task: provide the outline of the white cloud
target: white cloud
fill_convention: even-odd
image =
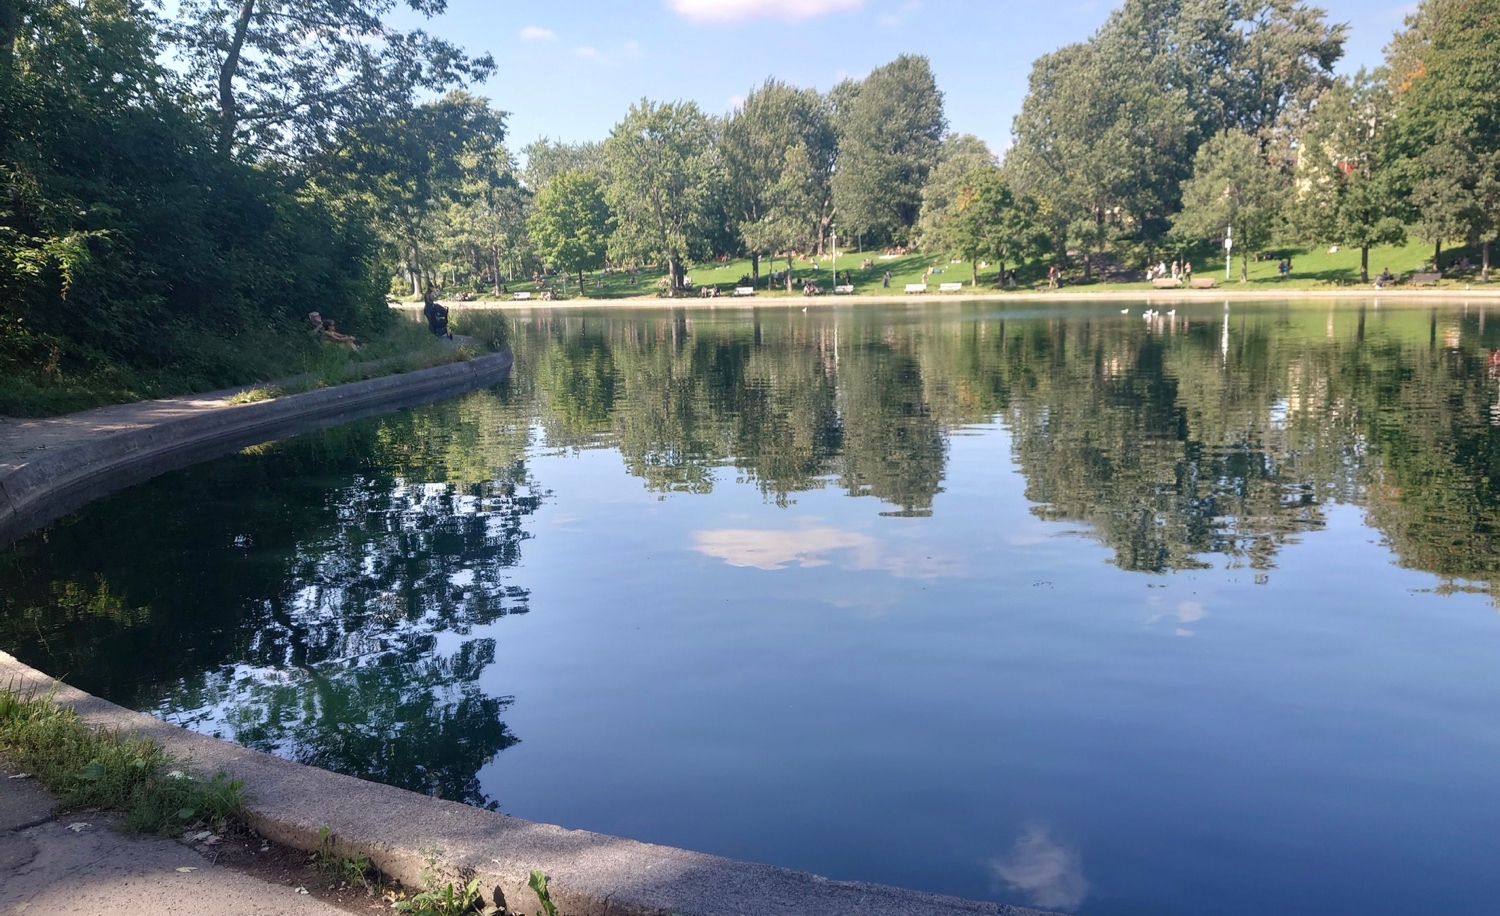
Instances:
[[[623,46],[623,50],[626,57],[633,59],[639,59],[644,56],[640,43],[634,40],[627,40]]]
[[[744,95],[737,94],[729,97],[728,102],[731,111],[737,110],[743,107],[746,100]]]
[[[600,53],[597,48],[590,46],[581,46],[575,49],[575,53],[579,56],[589,59],[600,59]]]
[[[556,38],[556,34],[552,30],[537,26],[526,26],[520,30],[519,37],[525,41],[552,40]]]
[[[697,22],[732,22],[755,18],[776,18],[792,22],[836,12],[857,10],[863,6],[864,0],[667,0],[669,7],[678,14]]]

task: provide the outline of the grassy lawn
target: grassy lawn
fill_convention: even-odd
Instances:
[[[1192,256],[1196,277],[1214,277],[1223,288],[1256,290],[1335,289],[1359,286],[1359,249],[1344,249],[1331,253],[1324,247],[1287,246],[1268,250],[1264,260],[1250,260],[1248,283],[1240,283],[1240,258],[1234,258],[1230,281],[1225,281],[1222,251],[1205,247]],[[918,253],[887,257],[876,251],[862,252],[840,249],[837,270],[850,272],[856,295],[902,294],[905,284],[927,281],[931,295],[942,282],[964,282],[966,291],[1001,292],[995,281],[996,266],[981,272],[979,285],[972,288],[970,264],[950,262],[947,258]],[[607,300],[636,297],[654,297],[665,269],[641,269],[633,286],[627,273],[614,272],[606,278],[600,271],[587,272],[585,292],[580,296],[575,276],[568,279],[566,298]],[[787,269],[786,259],[762,259],[756,297],[802,297],[801,281],[814,279],[827,295],[831,290],[831,258],[795,261],[793,266],[794,291],[788,294],[783,285],[767,288],[770,273]],[[1371,248],[1368,267],[1372,278],[1386,268],[1398,276],[1412,273],[1430,262],[1434,247],[1425,241],[1411,241],[1403,245]],[[690,264],[687,273],[696,287],[718,286],[721,297],[730,296],[741,278],[750,275],[750,259],[738,258],[727,261]],[[1085,285],[1080,264],[1075,264],[1065,273],[1063,287],[1070,290],[1141,292],[1152,287],[1140,280],[1124,282],[1097,279]],[[1017,291],[1047,290],[1045,262],[1021,267]],[[1439,284],[1439,288],[1462,288],[1480,283],[1477,269],[1455,276],[1451,270]],[[560,288],[555,277],[538,284],[527,281],[508,285],[511,292],[527,291],[537,295],[543,288]],[[1443,262],[1466,255],[1477,266],[1478,249],[1444,248]],[[1292,271],[1285,280],[1280,277],[1276,263],[1283,258],[1292,259]],[[886,270],[891,274],[889,289],[881,283]],[[495,297],[480,294],[479,301]]]

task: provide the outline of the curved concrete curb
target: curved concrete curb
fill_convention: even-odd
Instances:
[[[148,735],[203,774],[223,771],[245,783],[250,799],[250,825],[263,836],[307,851],[320,848],[320,828],[328,827],[339,855],[367,854],[378,869],[409,887],[420,887],[430,853],[440,856],[441,882],[478,879],[486,900],[520,913],[539,909],[526,881],[532,868],[547,873],[553,899],[567,916],[715,916],[733,914],[764,916],[1040,916],[1037,911],[864,883],[835,881],[805,873],[533,822],[305,766],[187,730],[123,708],[63,684],[0,651],[0,686],[52,695],[59,704],[73,706],[89,724]]]
[[[179,400],[186,407],[135,423],[101,423],[99,431],[79,430],[82,440],[30,454],[25,461],[0,471],[0,548],[28,531],[96,499],[165,472],[258,443],[383,412],[443,398],[498,382],[512,367],[513,355],[508,347],[501,352],[413,372],[392,375],[244,404]],[[116,415],[122,408],[104,408]]]

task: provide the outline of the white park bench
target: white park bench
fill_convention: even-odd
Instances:
[[[927,289],[927,284],[923,283],[909,283],[905,285],[905,292],[909,294],[912,293],[925,293]]]
[[[734,290],[733,295],[737,297],[746,296],[754,296],[756,291],[754,287],[750,286],[737,286]]]
[[[533,295],[529,292],[516,292],[512,294],[512,299],[515,301],[519,301],[530,300]]]
[[[959,292],[963,289],[963,282],[945,282],[940,284],[939,289],[941,293]]]
[[[835,285],[832,291],[836,294],[853,294],[854,290],[854,286],[851,284],[846,284],[842,285]]]

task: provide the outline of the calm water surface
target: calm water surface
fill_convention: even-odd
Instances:
[[[1140,305],[1073,305],[1046,312],[952,303],[900,308],[535,313],[517,322],[515,375],[504,387],[268,446],[168,476],[93,505],[0,554],[0,646],[98,695],[289,758],[539,820],[859,879],[1088,914],[1493,913],[1500,909],[1500,358],[1500,318],[1477,305],[1402,310],[1350,303],[1181,306],[1177,317],[1142,321]]]

